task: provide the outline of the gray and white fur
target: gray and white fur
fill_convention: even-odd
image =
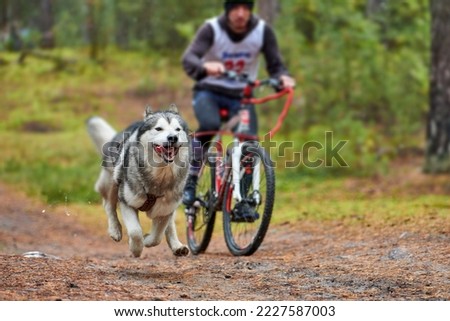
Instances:
[[[87,129],[97,149],[104,158],[100,175],[95,185],[95,190],[101,194],[103,199],[103,205],[108,217],[108,231],[111,238],[117,242],[122,239],[122,227],[117,216],[117,203],[120,210],[128,234],[130,250],[135,257],[140,257],[144,247],[151,247],[160,244],[164,235],[174,255],[179,256],[186,256],[189,252],[188,248],[179,241],[175,225],[175,210],[179,206],[188,171],[190,154],[190,141],[186,122],[181,118],[175,105],[171,105],[168,111],[153,112],[148,106],[144,114],[144,120],[133,124],[118,134],[106,121],[99,117],[92,117],[87,122]],[[139,210],[144,211],[152,221],[152,227],[149,233],[144,236],[138,217]]]

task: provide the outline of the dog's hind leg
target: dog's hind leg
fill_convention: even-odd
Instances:
[[[172,251],[175,256],[186,256],[189,254],[189,250],[187,246],[184,245],[179,241],[175,224],[175,215],[176,211],[170,215],[169,223],[165,232],[167,242]]]
[[[160,244],[163,238],[165,232],[169,223],[170,217],[171,216],[162,216],[158,217],[154,217],[152,220],[152,226],[151,231],[147,234],[145,235],[144,240],[144,245],[147,247],[151,247],[156,246]]]
[[[129,241],[129,248],[133,255],[133,256],[138,257],[141,255],[144,246],[142,230],[141,226],[139,222],[138,212],[134,209],[119,201],[120,208],[124,223],[126,227],[128,233]]]

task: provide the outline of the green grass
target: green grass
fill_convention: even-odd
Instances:
[[[277,173],[277,193],[273,219],[276,223],[291,222],[302,220],[319,221],[344,221],[351,224],[376,225],[400,225],[412,221],[433,219],[437,217],[450,218],[450,204],[446,195],[438,195],[431,193],[427,193],[417,196],[408,195],[408,193],[384,193],[378,196],[372,196],[357,189],[349,189],[346,185],[348,178],[325,178],[309,177],[300,173],[295,173],[285,171]]]
[[[95,152],[84,130],[77,130],[46,134],[6,132],[1,133],[0,147],[3,152],[0,155],[0,180],[16,185],[31,195],[36,196],[51,204],[71,202],[96,202],[99,198],[93,190],[93,186],[98,173],[100,162],[99,156]]]

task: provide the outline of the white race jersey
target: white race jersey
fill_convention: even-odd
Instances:
[[[259,54],[263,45],[264,29],[265,22],[260,18],[257,25],[241,42],[233,42],[229,37],[226,31],[220,27],[218,17],[206,20],[212,27],[214,34],[214,39],[213,44],[202,60],[203,62],[210,61],[218,61],[222,62],[227,70],[232,70],[238,73],[246,73],[252,81],[257,78],[259,63]],[[199,82],[202,84],[210,85],[232,89],[239,89],[244,88],[245,84],[238,82],[212,76],[207,76]]]

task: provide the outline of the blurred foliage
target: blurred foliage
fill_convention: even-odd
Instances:
[[[104,113],[120,124],[123,117],[117,113],[119,103],[133,95],[141,102],[148,98],[172,102],[182,97],[189,102],[192,83],[182,72],[180,57],[199,26],[208,18],[222,11],[222,1],[198,0],[190,1],[168,0],[67,0],[53,2],[55,47],[49,54],[74,62],[58,72],[50,61],[28,57],[24,65],[17,64],[17,53],[6,52],[15,48],[5,26],[0,31],[0,80],[1,100],[0,147],[4,151],[0,157],[0,178],[29,185],[31,190],[46,197],[50,202],[64,202],[69,191],[73,200],[86,199],[91,193],[98,164],[93,149],[88,149],[89,157],[83,156],[87,139],[76,139],[84,134],[84,118],[93,113]],[[326,147],[325,132],[332,131],[334,142],[348,141],[341,153],[349,167],[334,166],[309,169],[299,165],[288,170],[314,177],[345,175],[371,175],[388,171],[390,160],[406,150],[423,148],[425,116],[428,109],[428,77],[430,49],[430,25],[429,0],[384,0],[376,11],[368,12],[368,0],[280,0],[280,12],[274,26],[285,63],[298,82],[294,105],[279,136],[274,137],[278,142],[293,141],[293,145],[280,159],[290,161],[309,141],[316,141]],[[22,49],[38,48],[40,10],[37,1],[16,0],[8,2],[10,19],[17,27],[23,43]],[[87,22],[88,10],[92,10],[101,51],[99,62],[89,61],[88,54],[90,42]],[[262,108],[260,120],[262,133],[270,128],[279,111],[276,103]],[[60,157],[67,152],[61,137],[65,133],[73,145],[69,163]],[[43,125],[47,132],[31,138],[27,126]],[[312,158],[323,158],[326,149],[314,151]],[[82,182],[77,173],[84,169],[89,177]],[[42,150],[54,149],[54,153],[39,153],[44,140],[48,143]],[[41,156],[36,158],[24,149],[36,150]],[[279,172],[287,172],[283,162],[279,162]],[[13,147],[6,139],[21,142]],[[7,2],[0,0],[0,8]],[[197,126],[191,120],[191,129]],[[59,188],[55,178],[61,180]]]
[[[123,0],[94,0],[98,5],[98,30],[104,43],[113,44],[122,49],[135,50],[156,50],[162,53],[175,51],[179,52],[193,36],[196,29],[209,15],[213,15],[220,10],[222,3],[208,0],[198,0],[187,2],[181,2],[177,0],[139,0],[135,1]],[[84,31],[80,26],[83,22],[82,18],[87,8],[83,1],[75,0],[67,0],[59,3],[59,7],[55,10],[60,17],[57,29],[59,44],[63,46],[81,45],[86,43],[86,39],[80,31]],[[80,18],[74,19],[73,13]],[[71,33],[74,37],[66,37]]]
[[[323,127],[332,130],[338,139],[349,140],[346,152],[353,174],[369,174],[380,170],[378,165],[408,149],[422,148],[424,139],[423,131],[428,104],[428,79],[430,48],[430,17],[427,0],[384,1],[378,11],[369,15],[367,11],[367,0],[341,0],[332,2],[324,0],[297,0],[282,2],[282,19],[278,19],[276,27],[281,48],[290,70],[299,80],[299,89],[302,95],[298,117],[291,117],[287,129],[298,128],[300,121],[302,130]]]

